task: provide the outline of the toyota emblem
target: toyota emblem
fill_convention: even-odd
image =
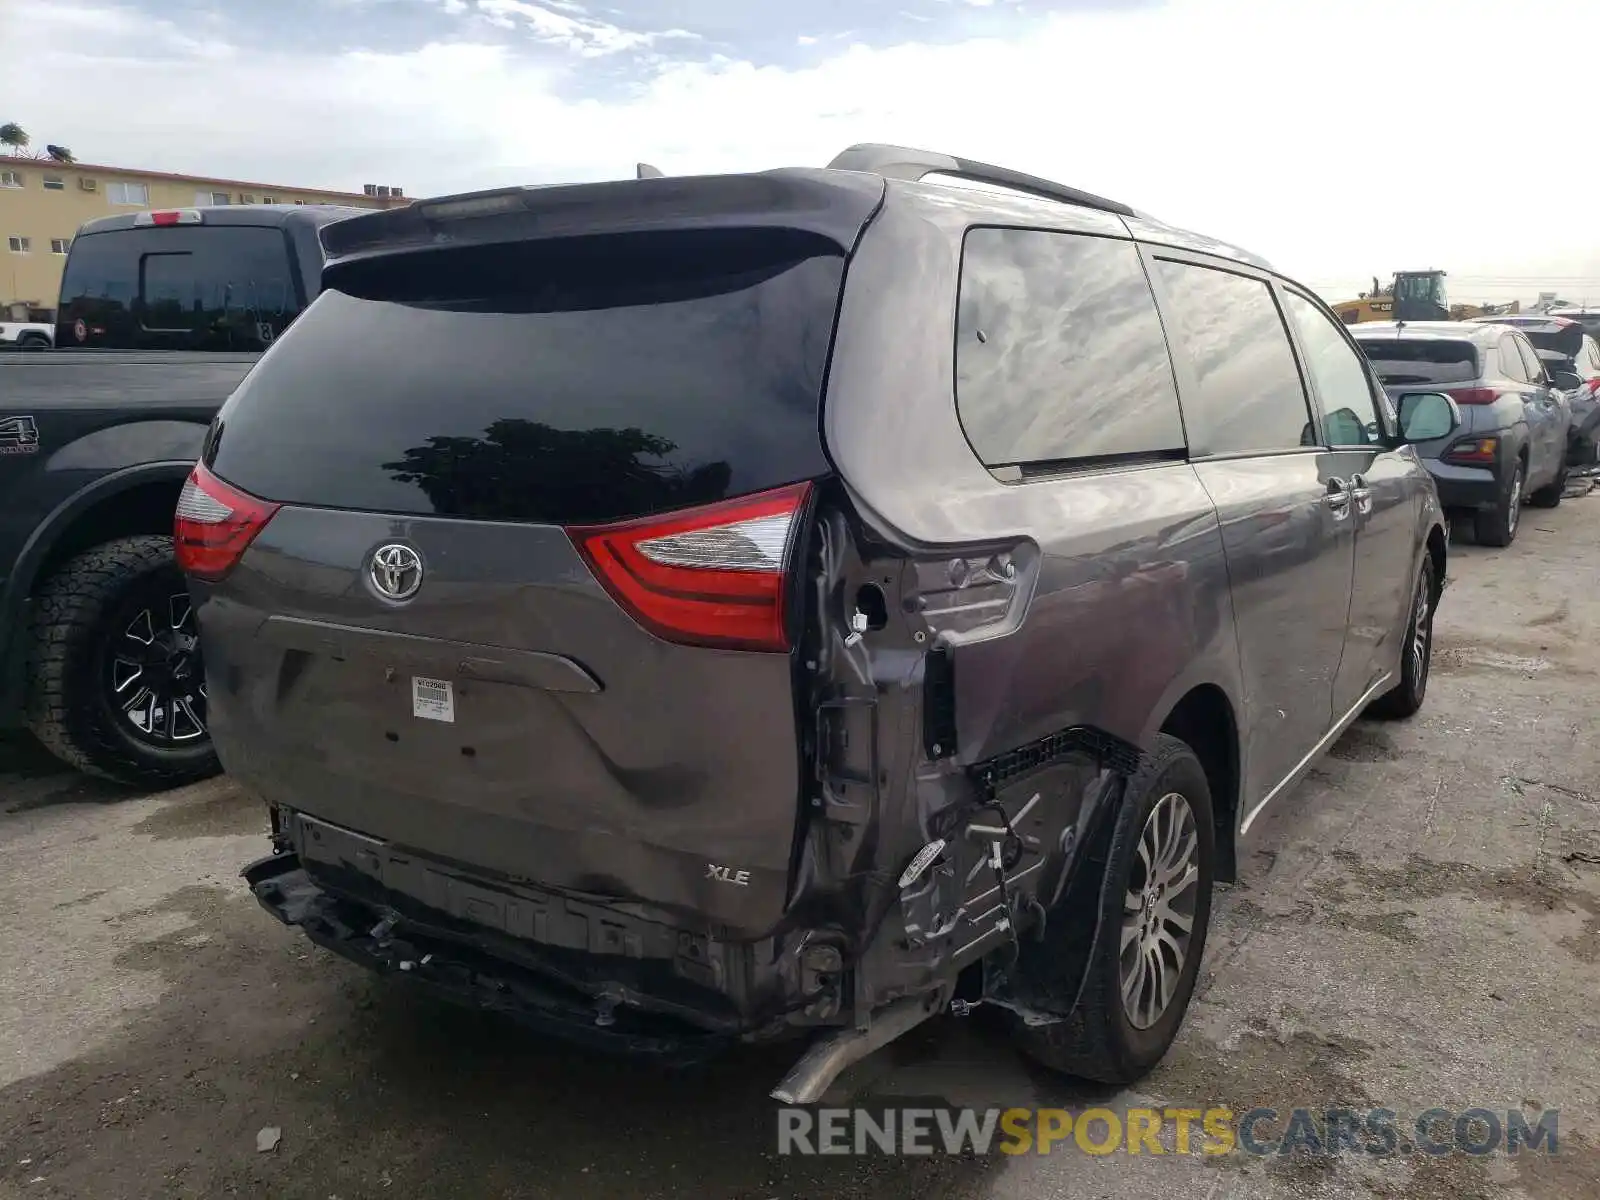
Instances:
[[[401,601],[409,599],[417,593],[423,581],[424,568],[420,555],[411,547],[401,544],[387,544],[374,551],[369,567],[369,576],[374,587],[381,596],[388,600]]]

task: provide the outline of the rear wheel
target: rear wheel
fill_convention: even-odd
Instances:
[[[1101,931],[1088,960],[1081,998],[1070,1016],[1049,1024],[1017,1026],[1021,1049],[1049,1068],[1083,1078],[1122,1086],[1141,1078],[1162,1059],[1175,1039],[1193,993],[1208,930],[1216,858],[1211,799],[1203,767],[1186,744],[1162,734],[1156,749],[1130,783],[1111,835],[1100,898]],[[1084,917],[1059,904],[1045,923],[1047,940],[1053,928],[1065,933]],[[1050,997],[1069,1005],[1073,996]]]
[[[1431,664],[1433,625],[1438,593],[1432,556],[1425,553],[1413,597],[1402,660],[1400,683],[1369,706],[1368,715],[1386,719],[1406,719],[1419,711],[1424,703]]]
[[[34,735],[59,758],[86,772],[132,786],[170,786],[206,777],[219,769],[206,724],[206,694],[196,626],[184,578],[173,560],[170,537],[138,536],[107,543],[70,560],[43,584],[37,600],[28,670],[28,718]]]
[[[1477,513],[1475,519],[1476,540],[1481,544],[1496,547],[1507,547],[1514,540],[1519,523],[1526,469],[1520,459],[1515,464],[1509,486],[1494,509]]]
[[[20,337],[17,344],[19,349],[31,351],[41,351],[51,348],[51,342],[47,337],[36,333],[26,333]]]

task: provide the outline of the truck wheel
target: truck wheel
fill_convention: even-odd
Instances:
[[[37,596],[28,666],[27,712],[32,732],[51,752],[76,768],[120,783],[148,787],[172,786],[210,776],[220,769],[206,726],[205,688],[195,620],[184,578],[174,562],[172,539],[160,536],[135,536],[103,544],[67,562],[43,584]]]
[[[1523,464],[1518,459],[1509,486],[1494,510],[1478,512],[1475,517],[1475,537],[1480,544],[1495,547],[1507,547],[1514,541],[1519,522],[1523,488],[1525,476]]]
[[[50,349],[52,344],[48,338],[36,333],[27,333],[19,337],[17,345],[20,350],[39,351]]]
[[[1142,1077],[1163,1058],[1175,1038],[1192,996],[1207,935],[1216,862],[1211,796],[1203,768],[1187,744],[1162,734],[1156,749],[1130,783],[1111,833],[1099,903],[1100,934],[1088,958],[1081,997],[1071,1016],[1050,1023],[1017,1025],[1021,1049],[1048,1068],[1089,1080],[1124,1086]],[[1064,935],[1087,915],[1060,905],[1045,920],[1047,940],[1053,927]],[[1070,1005],[1071,995],[1050,998]]]

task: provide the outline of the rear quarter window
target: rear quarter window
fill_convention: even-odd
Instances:
[[[1358,339],[1358,343],[1386,385],[1466,383],[1481,376],[1480,352],[1472,342],[1428,339]]]
[[[1104,459],[1182,452],[1185,442],[1170,360],[1154,301],[1136,246],[1128,241],[1062,232],[982,227],[968,230],[963,247],[956,333],[956,402],[961,423],[973,451],[989,467]]]

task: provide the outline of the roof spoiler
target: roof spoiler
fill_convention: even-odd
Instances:
[[[884,177],[918,181],[931,174],[943,174],[999,186],[1056,201],[1101,210],[1125,217],[1145,217],[1131,206],[1046,179],[1005,168],[942,153],[879,143],[860,143],[846,148],[827,163],[828,169],[866,172]],[[636,163],[636,179],[661,178],[664,173],[654,165]]]

